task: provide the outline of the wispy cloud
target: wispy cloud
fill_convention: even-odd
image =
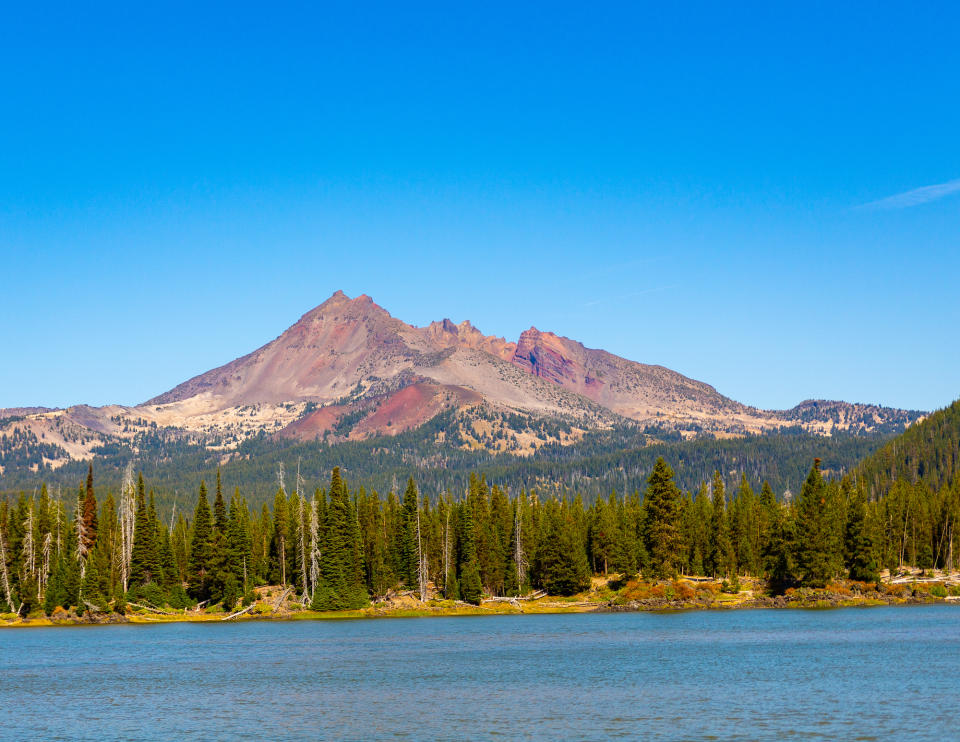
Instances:
[[[584,307],[590,307],[610,302],[618,301],[646,294],[678,288],[680,284],[671,284],[632,292],[626,294],[589,301],[583,304]]]
[[[940,199],[960,191],[960,179],[955,179],[945,183],[926,186],[890,196],[882,199],[864,204],[858,208],[867,209],[878,209],[885,210],[906,208],[919,205]]]

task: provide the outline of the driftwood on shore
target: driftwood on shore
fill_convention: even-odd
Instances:
[[[273,603],[272,610],[275,613],[284,602],[288,596],[293,590],[292,586],[286,588],[277,600]]]
[[[256,603],[250,603],[252,604],[243,609],[220,619],[221,621],[225,621],[233,619],[245,614],[253,609],[256,605]]]
[[[515,603],[519,601],[531,601],[540,599],[546,597],[547,595],[546,591],[541,590],[522,596],[496,596],[483,599],[487,602],[502,602]]]
[[[144,610],[162,615],[172,616],[173,615],[180,615],[180,614],[160,609],[154,606],[147,604],[136,603],[131,601],[128,605]]]

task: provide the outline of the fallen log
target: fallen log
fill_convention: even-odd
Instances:
[[[256,605],[256,603],[252,603],[251,605],[228,616],[224,617],[219,620],[224,621],[233,619],[248,612],[253,609]]]
[[[286,589],[281,595],[274,603],[272,609],[275,613],[285,600],[289,594],[294,590],[292,586]]]
[[[128,602],[128,605],[145,610],[162,615],[179,615],[172,612],[163,610],[150,605],[146,605],[138,603],[132,602]]]

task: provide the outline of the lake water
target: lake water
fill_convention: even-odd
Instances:
[[[611,614],[114,626],[0,630],[0,739],[79,740],[462,739],[595,739],[618,738],[699,739],[960,739],[960,606],[933,606],[807,611],[771,610],[666,614]]]

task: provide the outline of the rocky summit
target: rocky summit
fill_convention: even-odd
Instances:
[[[759,433],[785,427],[826,435],[839,431],[866,432],[903,429],[922,413],[837,401],[807,401],[787,411],[760,410],[729,399],[710,386],[661,366],[635,362],[531,326],[514,342],[484,334],[468,321],[456,323],[446,319],[418,328],[395,318],[366,295],[350,298],[340,290],[269,343],[247,355],[188,380],[138,406],[74,407],[65,409],[27,408],[0,410],[5,461],[30,460],[30,466],[56,466],[69,460],[88,458],[99,447],[157,430],[203,440],[207,446],[228,453],[253,434],[308,440],[357,440],[415,429],[444,412],[454,411],[459,444],[525,453],[538,445],[516,420],[545,419],[564,421],[564,432],[555,442],[575,442],[583,432],[629,424],[691,436],[705,433],[725,436]],[[495,428],[513,424],[507,437]],[[17,459],[16,452],[33,452]]]

